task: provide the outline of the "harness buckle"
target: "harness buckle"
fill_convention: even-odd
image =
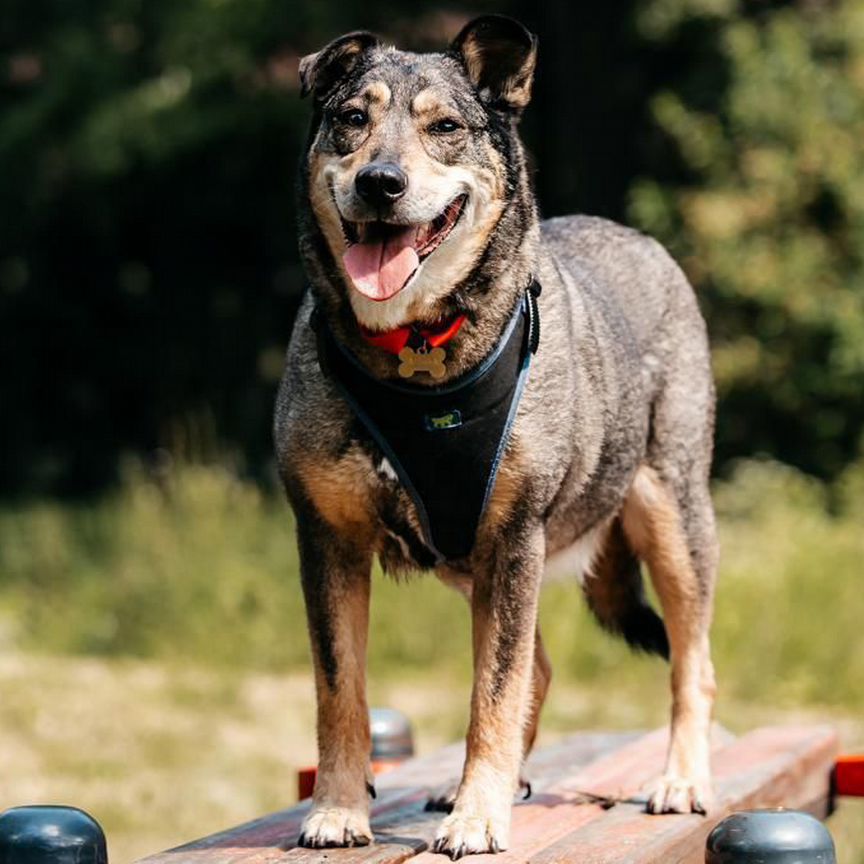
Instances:
[[[536,354],[539,346],[540,336],[540,319],[539,306],[537,300],[541,293],[543,287],[535,280],[533,279],[526,292],[528,326],[527,327],[527,343],[531,354]]]

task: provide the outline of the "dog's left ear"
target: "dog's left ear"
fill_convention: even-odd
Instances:
[[[461,60],[471,82],[480,93],[481,97],[497,106],[516,111],[523,109],[529,103],[537,53],[537,37],[515,20],[503,15],[486,15],[473,20],[466,25],[452,43],[451,49]]]
[[[301,85],[301,97],[314,92],[316,100],[323,100],[341,78],[348,74],[365,53],[380,44],[379,38],[373,33],[366,31],[357,31],[339,37],[317,52],[303,57],[299,64],[299,74]]]

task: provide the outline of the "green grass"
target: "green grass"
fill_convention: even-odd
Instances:
[[[222,467],[189,465],[157,481],[132,468],[118,491],[98,502],[72,507],[44,501],[0,512],[0,645],[53,653],[174,659],[263,670],[307,669],[308,653],[291,514],[280,497],[267,495]],[[858,637],[864,614],[861,566],[864,556],[860,474],[850,473],[832,513],[823,486],[787,468],[771,463],[742,462],[732,479],[715,487],[723,550],[713,638],[715,657],[726,697],[786,706],[825,704],[857,711],[864,708],[864,640]],[[427,575],[400,585],[375,574],[370,662],[375,674],[402,676],[434,670],[463,678],[468,676],[468,614],[461,599]],[[546,586],[542,606],[543,628],[559,677],[586,685],[613,680],[633,684],[666,674],[656,659],[633,657],[621,643],[601,633],[585,610],[577,586],[564,580]]]
[[[294,768],[314,755],[308,651],[291,515],[281,498],[264,493],[223,466],[186,465],[156,479],[131,466],[118,490],[102,499],[75,507],[42,501],[0,511],[0,732],[0,748],[10,769],[0,781],[0,807],[29,800],[68,800],[99,811],[126,859],[290,802]],[[717,717],[732,730],[797,718],[839,725],[847,749],[864,746],[864,664],[862,564],[864,560],[864,468],[854,469],[831,491],[782,465],[747,461],[715,489],[723,551],[712,641],[720,686]],[[370,646],[371,702],[397,705],[412,714],[426,747],[457,737],[466,725],[470,671],[469,622],[465,601],[427,575],[400,585],[375,574]],[[585,611],[578,588],[566,579],[545,586],[540,617],[556,675],[543,726],[546,737],[586,727],[633,728],[661,724],[668,714],[668,671],[660,660],[632,655],[622,643],[602,633]],[[833,824],[847,864],[864,864],[861,806],[848,805]]]

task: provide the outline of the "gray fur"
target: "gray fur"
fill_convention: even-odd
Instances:
[[[672,484],[687,514],[697,505],[688,493],[690,481],[706,481],[710,469],[714,397],[705,327],[691,289],[680,269],[660,245],[638,232],[596,217],[574,216],[544,221],[537,255],[523,248],[525,261],[520,270],[537,273],[544,290],[540,298],[542,338],[516,418],[510,444],[530,466],[530,486],[525,491],[535,517],[545,522],[547,556],[566,548],[597,523],[617,513],[636,468],[645,460]],[[315,338],[309,319],[316,297],[310,292],[300,308],[289,348],[286,372],[276,400],[275,437],[281,472],[291,487],[294,454],[321,461],[335,459],[351,441],[369,451],[370,463],[380,464],[381,454],[365,439],[346,405],[318,366]],[[510,287],[506,301],[475,305],[479,330],[500,331],[516,299],[516,286]],[[406,495],[397,490],[395,481],[378,474],[369,497],[399,493],[406,509],[412,508]],[[395,378],[395,359],[379,356],[377,360]],[[358,355],[374,351],[355,337],[350,342]]]
[[[442,575],[471,577],[475,626],[485,635],[474,647],[490,676],[475,684],[474,705],[504,711],[533,648],[537,593],[544,558],[568,547],[593,528],[617,517],[638,468],[648,464],[676,496],[704,602],[711,597],[716,559],[713,513],[707,487],[712,450],[714,397],[705,327],[692,290],[681,270],[658,243],[635,231],[599,218],[572,216],[539,222],[516,126],[533,67],[534,42],[523,38],[511,66],[472,75],[464,52],[466,40],[485,64],[483,31],[466,29],[448,54],[415,55],[386,48],[361,33],[358,50],[344,62],[345,41],[304,61],[304,84],[316,94],[309,156],[300,174],[301,251],[311,286],[297,317],[275,413],[275,440],[281,473],[297,516],[318,683],[339,698],[344,683],[326,624],[327,606],[350,589],[352,567],[376,554],[391,573],[428,565],[411,500],[394,477],[378,469],[383,457],[319,367],[310,316],[317,303],[336,334],[376,376],[395,377],[397,360],[362,340],[335,257],[309,204],[312,155],[348,155],[357,144],[335,119],[338,106],[372,81],[385,81],[393,95],[378,153],[397,163],[411,99],[430,84],[446,89],[465,124],[467,139],[458,149],[442,142],[432,156],[444,164],[479,167],[497,153],[503,167],[504,209],[482,255],[462,281],[451,286],[428,318],[465,313],[469,320],[448,347],[448,379],[464,374],[490,351],[533,275],[541,284],[542,337],[515,420],[502,471],[511,466],[520,479],[517,499],[503,521],[482,523],[471,557],[449,563]],[[328,521],[316,512],[303,477],[309,465],[326,466],[336,479],[349,463],[369,465],[356,494],[359,525],[371,511],[370,533]],[[645,609],[637,563],[622,542],[620,608],[608,613],[603,625],[622,633],[644,625],[652,632],[633,635],[631,641],[659,651],[666,648],[660,623],[639,618]],[[483,849],[445,837],[435,847],[454,855]],[[320,65],[335,54],[342,59],[336,74]],[[322,731],[321,748],[337,747]],[[501,845],[493,831],[484,848]],[[356,574],[358,585],[365,585],[369,572]],[[328,552],[314,561],[315,544]],[[472,712],[472,730],[483,720]]]

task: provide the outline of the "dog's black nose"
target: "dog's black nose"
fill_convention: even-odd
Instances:
[[[355,181],[357,192],[367,203],[376,206],[382,206],[393,202],[400,198],[406,191],[409,179],[403,170],[393,163],[374,162],[365,166],[357,173]]]

